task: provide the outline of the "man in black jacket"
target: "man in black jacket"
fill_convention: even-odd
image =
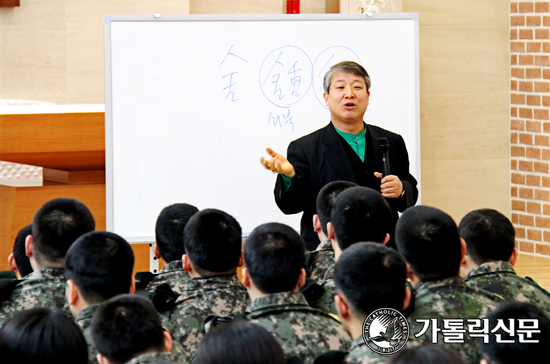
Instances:
[[[276,202],[283,213],[290,214],[304,212],[301,221],[301,234],[304,238],[308,249],[313,250],[320,243],[313,229],[312,219],[315,213],[316,197],[323,186],[331,181],[342,180],[350,181],[362,186],[369,187],[381,192],[391,206],[395,222],[398,216],[397,212],[414,205],[418,197],[417,181],[409,172],[409,162],[407,150],[403,138],[399,135],[373,125],[365,124],[363,118],[369,103],[370,91],[370,77],[362,66],[354,62],[345,61],[332,66],[324,78],[324,97],[331,114],[331,122],[325,127],[289,143],[287,158],[268,148],[268,152],[272,158],[268,160],[261,159],[263,165],[278,175],[274,193]],[[382,156],[376,145],[379,138],[388,139],[390,174],[384,176],[380,173],[383,169]]]

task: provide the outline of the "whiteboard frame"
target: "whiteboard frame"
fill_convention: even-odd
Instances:
[[[197,22],[216,22],[225,21],[229,22],[264,21],[289,21],[366,20],[370,21],[383,20],[413,20],[414,35],[415,103],[415,152],[414,157],[416,168],[411,172],[417,180],[419,193],[417,204],[421,204],[421,160],[420,123],[419,38],[419,13],[385,13],[383,14],[281,14],[233,15],[212,15],[208,14],[184,15],[159,14],[143,15],[104,15],[104,46],[105,68],[105,147],[106,169],[106,230],[114,232],[113,156],[113,136],[112,63],[111,24],[115,22],[180,22],[184,21]],[[136,236],[127,239],[130,244],[155,243],[155,236]]]

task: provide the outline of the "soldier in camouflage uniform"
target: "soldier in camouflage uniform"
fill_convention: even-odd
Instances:
[[[296,358],[302,363],[312,363],[316,356],[328,350],[346,350],[350,343],[350,338],[336,319],[327,313],[309,307],[305,298],[298,290],[305,282],[306,272],[302,267],[305,253],[305,243],[296,231],[285,225],[273,223],[258,226],[249,236],[244,247],[245,267],[242,272],[244,283],[253,302],[247,308],[247,318],[253,322],[257,323],[273,334],[283,348],[287,359]]]
[[[420,335],[426,325],[418,319],[438,319],[438,329],[444,328],[442,319],[465,319],[472,318],[481,319],[485,317],[488,311],[496,307],[503,300],[489,292],[467,286],[459,274],[460,265],[466,249],[459,236],[456,224],[450,216],[438,209],[426,206],[415,206],[404,212],[397,223],[396,232],[396,241],[398,249],[406,259],[412,271],[410,273],[412,282],[416,285],[415,310],[409,318],[411,335],[418,335],[416,339],[421,344],[436,343],[457,351],[467,363],[479,363],[480,357],[478,348],[474,340],[464,333],[464,343],[445,343],[442,331],[438,332],[437,337],[433,337],[434,328],[432,322],[424,334]],[[466,321],[463,328],[466,329]]]
[[[321,243],[315,251],[309,253],[306,269],[308,273],[308,278],[318,281],[323,279],[326,271],[333,268],[335,263],[334,254],[331,241],[327,236],[327,225],[330,220],[331,211],[339,194],[347,188],[357,186],[355,183],[346,181],[333,181],[324,186],[318,193],[316,201],[316,207],[317,213],[313,217],[313,224],[314,230],[317,234]]]
[[[183,254],[185,253],[183,239],[183,231],[188,221],[199,210],[194,206],[183,203],[177,203],[167,206],[162,210],[157,219],[155,229],[155,236],[156,242],[153,246],[154,253],[157,259],[162,259],[165,265],[152,279],[147,285],[145,289],[150,292],[154,290],[160,284],[167,283],[175,294],[180,294],[186,285],[191,279],[189,275],[183,268],[181,259]]]
[[[360,242],[375,242],[385,244],[389,241],[392,224],[392,213],[389,205],[379,192],[367,187],[351,187],[342,192],[338,197],[331,212],[331,217],[330,221],[327,225],[327,233],[332,242],[336,261],[343,250],[355,243]],[[318,284],[334,290],[333,269],[329,269],[325,274],[323,279]]]
[[[118,295],[100,305],[92,319],[91,328],[91,334],[94,345],[99,353],[97,357],[107,363],[147,363],[159,360],[175,361],[179,363],[189,363],[183,359],[182,347],[178,343],[174,342],[169,332],[163,329],[159,316],[151,302],[145,298],[138,295]]]
[[[515,230],[508,218],[496,210],[488,209],[479,209],[471,212],[464,217],[459,225],[459,235],[465,240],[467,247],[467,254],[463,261],[461,272],[469,286],[482,289],[496,294],[507,300],[512,300],[532,303],[544,311],[550,316],[550,294],[531,279],[517,276],[513,267],[518,255],[518,251],[515,247]]]
[[[236,273],[237,267],[242,264],[242,243],[241,228],[238,222],[231,216],[223,211],[212,209],[205,209],[195,214],[189,221],[184,231],[186,253],[183,257],[183,268],[190,273],[191,281],[187,283],[182,292],[175,302],[175,306],[161,314],[163,324],[172,334],[175,340],[181,343],[185,350],[186,357],[189,362],[197,348],[198,344],[204,333],[204,325],[206,318],[210,315],[228,316],[243,313],[249,302],[245,287],[239,282]]]
[[[26,244],[27,255],[29,256],[34,272],[21,282],[16,285],[8,299],[0,304],[0,325],[4,323],[7,319],[19,311],[36,307],[60,308],[70,317],[70,312],[65,297],[65,285],[64,261],[67,250],[76,239],[83,234],[95,230],[95,221],[89,209],[83,203],[71,198],[57,198],[46,203],[37,211],[33,219],[32,234],[27,237]]]
[[[71,311],[77,324],[81,329],[88,345],[89,363],[93,364],[97,363],[97,352],[92,343],[90,326],[93,316],[101,303],[117,295],[132,293],[136,290],[132,276],[134,264],[134,253],[129,244],[121,237],[112,233],[102,231],[88,233],[78,238],[68,251],[65,260],[67,287],[66,297]]]

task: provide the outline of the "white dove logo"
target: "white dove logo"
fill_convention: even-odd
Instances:
[[[379,309],[371,313],[365,320],[363,326],[363,338],[366,344],[374,351],[380,354],[385,355],[392,354],[402,349],[405,345],[409,338],[409,325],[405,317],[399,311],[388,308]]]

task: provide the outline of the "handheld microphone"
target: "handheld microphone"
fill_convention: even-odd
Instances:
[[[384,177],[390,174],[389,153],[389,146],[388,139],[384,137],[377,139],[378,148],[382,156],[383,168],[383,177]]]

